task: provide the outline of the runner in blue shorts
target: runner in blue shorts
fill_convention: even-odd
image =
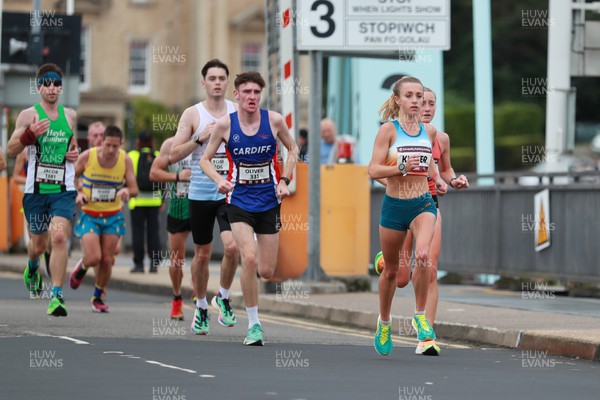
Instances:
[[[372,158],[369,167],[369,175],[374,179],[387,178],[386,194],[382,204],[379,232],[382,251],[385,262],[385,268],[379,279],[379,302],[380,310],[374,342],[375,350],[380,354],[386,356],[392,352],[391,325],[391,306],[396,287],[400,251],[409,228],[415,239],[415,269],[413,276],[416,308],[412,323],[417,332],[418,340],[423,342],[435,340],[435,334],[425,315],[429,279],[428,254],[433,235],[437,213],[434,201],[429,192],[427,176],[434,180],[440,193],[445,193],[447,188],[446,184],[437,173],[432,155],[432,145],[437,131],[432,125],[424,125],[419,122],[419,114],[423,101],[423,86],[419,80],[413,77],[403,77],[395,83],[392,95],[381,108],[382,121],[387,121],[380,128],[375,140]]]
[[[67,316],[67,308],[64,301],[62,286],[64,282],[68,257],[68,244],[75,204],[76,190],[74,184],[74,164],[79,154],[76,138],[76,111],[61,106],[58,102],[62,89],[62,71],[54,64],[43,64],[36,73],[36,87],[41,99],[39,103],[19,113],[14,131],[8,144],[8,156],[15,157],[26,148],[28,161],[26,184],[23,206],[31,239],[28,246],[28,261],[23,277],[26,288],[33,294],[40,294],[43,288],[43,283],[39,270],[39,257],[47,248],[48,240],[50,240],[53,252],[50,262],[52,289],[52,294],[46,314],[54,316]]]
[[[94,121],[88,127],[87,137],[88,143],[88,149],[101,146],[102,145],[103,135],[106,127],[102,121]],[[72,289],[77,289],[81,283],[87,271],[80,266],[83,262],[83,258],[80,258],[77,262],[74,269],[69,276],[69,283]],[[121,236],[112,258],[114,264],[116,260],[116,256],[119,254],[121,250],[122,236]],[[106,293],[105,289],[101,297],[104,298]],[[98,269],[98,265],[94,269]]]
[[[91,148],[82,153],[76,164],[76,175],[82,177],[82,185],[75,202],[83,207],[75,228],[75,235],[80,238],[83,250],[83,261],[77,265],[71,276],[77,276],[79,283],[90,267],[96,267],[95,286],[91,301],[92,311],[98,313],[108,313],[108,307],[105,303],[102,294],[110,278],[113,262],[113,256],[116,250],[120,237],[125,234],[125,224],[123,214],[121,210],[122,203],[137,195],[138,189],[132,161],[125,151],[121,149],[123,136],[122,132],[117,126],[107,126],[104,132],[101,146]]]

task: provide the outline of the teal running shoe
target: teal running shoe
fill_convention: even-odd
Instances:
[[[209,321],[208,310],[201,309],[196,307],[194,317],[191,326],[191,330],[194,334],[199,335],[206,335],[210,332]]]
[[[248,329],[248,333],[243,343],[246,346],[263,346],[264,344],[263,330],[260,324],[255,324],[250,328]]]
[[[230,299],[226,299],[222,298],[220,292],[218,295],[213,297],[211,303],[212,306],[219,311],[218,320],[219,324],[223,326],[230,327],[237,325],[236,318],[230,305]]]
[[[417,337],[420,342],[435,340],[436,338],[435,332],[429,323],[425,315],[426,314],[415,314],[412,320],[412,325],[417,333]]]
[[[391,317],[390,319],[390,323],[386,325],[383,325],[380,320],[380,317],[378,317],[376,333],[374,339],[374,347],[377,353],[381,355],[386,356],[390,354],[392,350],[391,325]]]

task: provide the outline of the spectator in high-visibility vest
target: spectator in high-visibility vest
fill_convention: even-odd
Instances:
[[[130,273],[144,273],[144,238],[146,237],[148,254],[151,261],[149,272],[156,273],[161,261],[161,249],[159,235],[159,215],[162,203],[162,195],[158,183],[149,180],[150,170],[153,160],[159,153],[153,149],[151,134],[143,130],[139,135],[136,141],[136,149],[128,153],[133,163],[134,171],[139,189],[138,196],[129,200],[129,207],[131,216],[133,255],[133,267]]]

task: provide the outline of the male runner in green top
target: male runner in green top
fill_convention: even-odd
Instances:
[[[71,232],[70,226],[74,213],[76,190],[74,183],[74,164],[79,154],[76,139],[76,112],[57,103],[62,90],[62,72],[59,67],[53,64],[43,64],[36,73],[36,85],[41,98],[39,103],[19,113],[14,131],[8,144],[8,155],[15,158],[26,147],[28,156],[28,168],[23,206],[31,238],[28,248],[29,260],[24,272],[24,283],[29,292],[40,293],[43,288],[43,282],[38,269],[40,256],[46,248],[49,233],[53,252],[50,262],[52,281],[52,297],[48,306],[47,314],[55,316],[67,316],[67,310],[63,298],[62,287],[65,277],[68,255],[68,240]]]

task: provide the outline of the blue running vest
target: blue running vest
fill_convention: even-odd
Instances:
[[[280,202],[276,194],[278,179],[276,171],[276,148],[277,144],[271,129],[269,121],[268,110],[260,108],[260,124],[256,134],[249,136],[244,133],[239,125],[238,112],[230,114],[231,124],[229,140],[226,147],[230,165],[229,180],[235,185],[233,190],[227,195],[227,202],[249,212],[261,212],[269,210],[277,206]]]

